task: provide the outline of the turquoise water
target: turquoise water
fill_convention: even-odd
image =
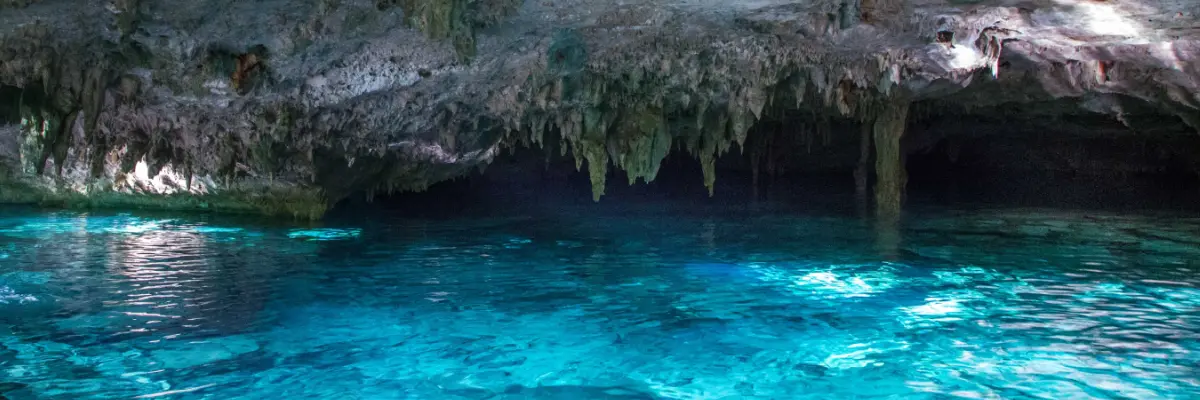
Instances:
[[[1200,399],[1200,218],[1197,214],[1092,212],[1005,208],[912,210],[899,226],[878,225],[849,213],[806,213],[768,208],[689,209],[633,204],[626,209],[574,206],[539,212],[400,218],[397,213],[335,218],[315,227],[202,216],[60,212],[0,207],[0,395],[12,399],[170,398],[175,399],[733,399],[1003,398],[1008,399]]]

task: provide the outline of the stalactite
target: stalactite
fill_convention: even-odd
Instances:
[[[833,102],[841,116],[849,116],[853,110],[854,87],[852,82],[846,79],[839,81],[834,91]]]
[[[714,190],[716,177],[715,176],[715,156],[711,154],[700,154],[700,161],[704,180],[704,184],[708,191],[709,197],[713,196],[715,192]]]
[[[803,103],[805,98],[808,81],[807,77],[803,76],[798,76],[797,78],[793,79],[791,84],[795,99],[795,108],[799,109]]]
[[[728,138],[740,146],[744,144],[748,131],[754,121],[747,111],[735,111],[731,116],[728,125]],[[719,142],[722,144],[721,153],[727,152],[730,140],[724,140]]]
[[[185,191],[190,192],[192,191],[194,176],[195,175],[193,163],[190,160],[184,163],[185,167],[186,178],[186,182]]]
[[[605,184],[608,167],[608,161],[607,154],[602,149],[598,151],[593,147],[587,147],[584,157],[587,159],[589,176],[591,183],[594,201],[599,201],[601,197],[605,194]]]
[[[602,110],[590,108],[581,113],[582,117],[580,122],[579,113],[575,113],[576,117],[572,118],[572,122],[578,127],[572,132],[578,132],[575,137],[573,151],[575,153],[577,169],[580,165],[580,158],[586,160],[593,193],[593,201],[598,201],[605,192],[605,186],[609,160],[607,148],[607,118]]]
[[[652,106],[630,106],[621,115],[608,139],[610,157],[616,161],[618,167],[625,170],[630,184],[634,184],[639,177],[646,182],[654,181],[662,161],[670,151],[672,139],[664,117],[660,108]]]
[[[867,187],[869,182],[871,150],[871,141],[873,124],[865,121],[860,125],[859,159],[854,174],[855,181],[856,195],[865,198]]]
[[[61,124],[61,130],[53,145],[52,152],[55,165],[55,174],[61,177],[73,137],[73,132],[80,115],[81,110],[76,110],[66,115]]]
[[[890,96],[893,87],[897,86],[900,82],[900,70],[898,66],[894,64],[889,64],[882,72],[876,86],[877,91],[884,96]]]
[[[540,146],[544,143],[544,132],[546,128],[546,117],[540,113],[536,113],[529,119],[530,121],[531,142]]]
[[[84,131],[86,137],[91,137],[95,131],[100,112],[103,109],[106,97],[105,92],[106,72],[104,67],[100,66],[91,69],[82,96],[83,111],[85,120]]]
[[[875,152],[875,160],[876,186],[875,190],[876,208],[877,213],[880,217],[887,218],[898,216],[900,212],[907,178],[902,159],[900,142],[905,130],[909,106],[908,102],[898,102],[891,104],[885,105],[880,111],[873,125]]]

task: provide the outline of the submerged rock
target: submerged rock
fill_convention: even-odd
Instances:
[[[672,149],[689,152],[701,163],[705,184],[713,191],[716,159],[738,146],[754,172],[775,173],[815,152],[844,153],[862,175],[877,174],[880,212],[894,212],[904,189],[903,154],[927,149],[951,136],[969,137],[998,130],[1108,136],[1137,132],[1178,139],[1177,145],[1120,150],[1147,154],[1142,164],[1121,166],[1073,155],[1061,156],[1069,169],[1157,169],[1167,158],[1200,172],[1200,146],[1191,131],[1200,127],[1200,67],[1193,61],[1200,47],[1195,28],[1200,5],[1184,0],[1101,2],[1088,0],[962,1],[845,0],[724,2],[684,0],[587,1],[451,0],[283,0],[230,4],[201,0],[185,4],[163,0],[27,0],[0,4],[0,201],[250,212],[317,218],[333,203],[351,194],[418,190],[486,166],[503,149],[531,145],[573,156],[577,168],[587,166],[597,200],[604,192],[610,164],[625,172],[629,182],[655,180],[661,162]],[[876,168],[866,168],[874,141]]]
[[[180,343],[169,348],[151,351],[150,357],[156,362],[159,367],[170,369],[176,369],[189,368],[214,362],[228,360],[240,355],[256,351],[260,348],[258,343],[250,338],[234,336],[228,336],[200,341]]]

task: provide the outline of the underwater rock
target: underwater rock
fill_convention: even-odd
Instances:
[[[260,348],[258,343],[250,338],[235,336],[223,337],[208,339],[202,341],[173,343],[170,348],[155,350],[150,353],[150,357],[156,362],[159,367],[170,369],[178,369],[189,368],[218,361],[228,360],[240,355],[256,351]]]
[[[845,0],[736,2],[447,0],[280,1],[226,5],[203,0],[184,6],[165,0],[99,2],[18,0],[0,7],[0,202],[35,202],[70,206],[190,209],[316,218],[345,196],[417,190],[484,168],[502,150],[530,145],[572,156],[578,168],[587,167],[596,199],[603,195],[610,166],[625,172],[629,182],[654,180],[662,160],[671,151],[685,151],[700,163],[704,184],[713,192],[717,159],[734,150],[745,153],[751,169],[774,175],[795,161],[845,151],[851,161],[875,146],[879,212],[894,213],[903,197],[905,154],[926,149],[948,137],[984,134],[972,125],[981,121],[998,128],[1114,136],[1137,131],[1172,138],[1200,130],[1200,69],[1194,61],[1200,47],[1195,28],[1200,7],[1192,1],[1100,2],[1086,0],[1001,2]],[[1169,158],[1200,172],[1200,142],[1191,139],[1146,159],[1149,166]],[[1072,157],[1066,159],[1073,170],[1117,168]],[[862,126],[874,126],[874,135],[860,135]]]

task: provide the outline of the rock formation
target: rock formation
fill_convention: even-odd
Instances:
[[[858,162],[856,182],[865,191],[872,174],[879,213],[898,213],[905,186],[904,155],[947,137],[976,135],[1001,128],[1123,134],[1194,135],[1200,124],[1199,3],[1189,0],[613,0],[212,0],[4,0],[0,2],[0,201],[207,209],[318,217],[334,202],[351,194],[416,190],[485,167],[504,148],[534,146],[572,156],[589,173],[597,200],[603,194],[610,167],[623,171],[629,182],[654,180],[661,160],[671,151],[687,151],[703,166],[704,182],[712,189],[715,160],[733,150],[745,153],[755,171],[776,169],[775,161],[809,156],[782,152],[785,143],[828,143],[831,136],[848,137]]]

